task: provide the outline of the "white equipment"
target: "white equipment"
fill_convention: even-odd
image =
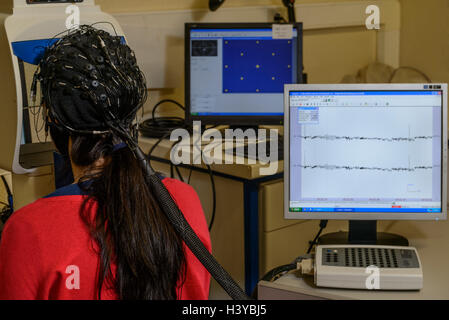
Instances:
[[[356,289],[381,290],[420,290],[423,286],[423,276],[420,259],[415,248],[411,247],[389,246],[351,245],[322,245],[317,247],[315,261],[315,284],[320,287]]]
[[[30,97],[30,90],[34,73],[46,47],[78,25],[91,25],[115,35],[125,38],[122,28],[112,16],[101,11],[100,7],[95,4],[94,0],[14,0],[12,15],[0,12],[0,73],[3,80],[0,89],[0,95],[2,103],[0,110],[1,123],[0,128],[0,168],[12,172],[12,179],[15,210],[53,191],[55,187],[52,168],[54,147],[49,137],[45,137],[43,117],[36,116],[40,102],[40,95],[34,104]]]
[[[33,122],[33,114],[34,110],[29,99],[31,80],[37,65],[47,46],[55,41],[70,28],[79,24],[92,24],[102,22],[95,27],[123,36],[123,32],[116,20],[111,16],[101,11],[100,7],[95,5],[94,0],[60,1],[14,0],[13,14],[9,16],[5,14],[0,15],[0,23],[3,27],[0,36],[0,50],[2,54],[0,62],[0,69],[2,76],[9,83],[0,87],[0,93],[2,97],[2,107],[0,111],[0,117],[2,121],[0,128],[0,143],[2,147],[0,158],[0,167],[17,174],[32,173],[37,167],[52,164],[51,148],[48,144],[42,143],[35,133],[34,124],[42,125],[42,121],[38,124]],[[35,103],[40,103],[39,98]]]

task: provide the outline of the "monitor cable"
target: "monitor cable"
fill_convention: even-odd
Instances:
[[[3,224],[5,224],[8,219],[9,219],[13,212],[13,196],[8,184],[4,176],[2,174],[1,178],[7,193],[8,201],[8,203],[0,202],[0,204],[4,205],[4,206],[0,212],[0,218]]]
[[[313,240],[311,241],[309,241],[309,247],[307,251],[307,254],[310,254],[313,248],[318,242],[320,236],[323,231],[327,226],[328,222],[328,220],[321,220],[319,224],[319,228],[320,228],[317,234]]]

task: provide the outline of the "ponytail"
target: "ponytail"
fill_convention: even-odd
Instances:
[[[103,288],[116,290],[120,299],[128,300],[135,299],[142,300],[147,299],[172,300],[177,298],[178,287],[185,276],[185,255],[183,250],[182,241],[168,221],[146,183],[141,168],[128,147],[113,151],[113,139],[111,135],[98,136],[90,135],[72,137],[71,159],[75,165],[89,168],[93,173],[82,178],[79,183],[88,195],[82,205],[80,213],[98,246],[100,261],[98,284],[98,298],[101,299],[101,293]],[[102,168],[95,168],[94,163],[101,158],[105,160]],[[95,215],[91,213],[96,208]]]

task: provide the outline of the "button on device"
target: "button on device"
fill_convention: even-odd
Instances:
[[[405,259],[411,259],[412,257],[412,251],[410,250],[401,250],[400,253],[402,258]]]

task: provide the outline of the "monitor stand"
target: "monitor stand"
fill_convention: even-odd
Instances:
[[[377,221],[360,221],[351,220],[349,223],[349,232],[338,232],[326,234],[320,237],[317,244],[323,245],[344,244],[375,245],[404,246],[408,246],[409,242],[405,237],[395,234],[381,232],[377,232]]]

